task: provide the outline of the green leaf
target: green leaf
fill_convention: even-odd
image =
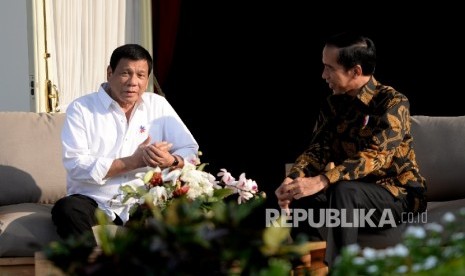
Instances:
[[[197,168],[197,170],[202,171],[204,171],[205,166],[209,164],[207,163],[204,163],[200,164]]]
[[[143,180],[144,184],[150,183],[149,182],[153,176],[155,172],[154,170],[152,170],[148,171],[144,176],[144,179]]]
[[[213,195],[214,197],[219,199],[223,199],[235,193],[235,191],[231,189],[227,188],[223,188],[219,189],[215,189]]]
[[[267,268],[261,269],[259,273],[257,274],[260,276],[286,276],[290,275],[290,271],[292,270],[292,266],[290,262],[286,260],[274,258],[269,261],[269,265]]]
[[[290,228],[286,227],[277,226],[272,226],[266,228],[263,233],[264,249],[263,247],[264,252],[269,255],[276,254],[279,250],[283,243],[289,240],[290,236]]]

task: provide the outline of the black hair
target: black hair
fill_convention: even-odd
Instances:
[[[373,75],[376,67],[376,50],[374,42],[370,38],[354,33],[348,32],[344,32],[332,36],[327,39],[325,43],[326,46],[333,46],[339,48],[338,63],[342,65],[346,70],[352,68],[357,65],[361,66],[363,75]]]
[[[126,44],[116,48],[113,52],[110,59],[110,68],[114,71],[118,64],[120,60],[124,58],[136,61],[139,60],[146,60],[148,64],[148,74],[150,75],[152,68],[153,61],[151,56],[149,52],[143,47],[137,44]]]

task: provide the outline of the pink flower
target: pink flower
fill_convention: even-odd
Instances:
[[[221,171],[216,175],[221,177],[221,181],[225,184],[228,185],[232,185],[235,180],[235,179],[227,170],[223,168],[223,169],[219,170]]]

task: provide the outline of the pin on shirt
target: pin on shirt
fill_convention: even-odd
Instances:
[[[144,133],[145,131],[145,126],[141,125],[140,128],[139,132],[140,130],[140,133]]]
[[[364,129],[367,125],[369,121],[369,117],[370,119],[369,115],[367,115],[364,117],[362,129]]]

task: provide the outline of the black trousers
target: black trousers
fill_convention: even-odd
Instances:
[[[91,198],[84,195],[75,194],[60,199],[54,205],[51,212],[53,221],[56,227],[58,235],[63,239],[67,239],[73,236],[78,237],[83,235],[92,233],[92,227],[98,224],[97,223],[95,213],[99,205]],[[117,216],[113,223],[119,225],[123,224],[122,220]],[[96,242],[94,237],[93,242],[94,247]]]
[[[324,240],[327,244],[325,257],[325,261],[329,268],[333,265],[337,257],[340,255],[342,247],[357,243],[357,239],[360,232],[367,231],[375,231],[395,227],[402,221],[402,213],[408,212],[408,207],[407,200],[395,198],[389,191],[377,184],[352,181],[342,181],[332,185],[326,190],[311,196],[295,200],[291,203],[292,213],[296,214],[297,209],[305,210],[308,214],[309,220],[300,222],[292,228],[291,233],[292,237],[296,239],[299,234],[305,234],[310,241]],[[339,219],[339,222],[333,218]]]

